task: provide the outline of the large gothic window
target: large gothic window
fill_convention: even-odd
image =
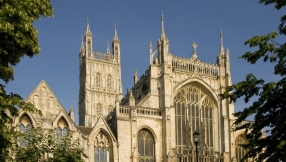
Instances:
[[[107,77],[107,88],[108,88],[112,89],[113,87],[113,83],[112,85],[113,81],[112,83],[112,77],[113,76],[109,75]]]
[[[235,147],[236,157],[237,161],[241,161],[242,158],[246,155],[247,151],[247,150],[242,147],[241,145],[248,143],[247,142],[243,136],[244,135],[241,135],[237,137],[235,143]],[[251,161],[249,158],[248,160],[244,160],[243,162],[249,162]]]
[[[195,131],[199,131],[201,135],[201,144],[205,145],[209,148],[213,148],[213,111],[214,105],[212,101],[208,95],[201,89],[191,84],[180,89],[176,95],[174,99],[175,112],[176,130],[176,141],[177,149],[178,153],[182,153],[184,148],[186,150],[187,142],[192,145],[192,136]]]
[[[67,135],[68,131],[68,126],[66,121],[64,121],[66,120],[62,118],[58,121],[57,136],[59,142],[62,141],[63,138]]]
[[[96,87],[100,87],[101,85],[101,77],[100,73],[97,73],[96,75],[96,79],[95,83]]]
[[[107,135],[103,134],[105,133],[100,132],[96,137],[94,143],[94,161],[97,162],[108,162],[112,161],[112,144],[110,140]]]
[[[20,124],[19,129],[20,133],[25,134],[23,133],[28,134],[33,132],[31,132],[32,130],[32,123],[30,119],[27,115],[23,115],[20,120]],[[27,145],[27,141],[22,137],[20,137],[20,146],[23,147]]]
[[[139,158],[139,162],[153,162],[155,161],[154,157],[155,151],[154,140],[151,134],[149,131],[142,129],[144,130],[140,130],[138,134],[138,151],[140,155]]]

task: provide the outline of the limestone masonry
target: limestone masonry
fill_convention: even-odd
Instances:
[[[140,78],[135,70],[134,76],[134,85],[124,96],[122,92],[121,69],[120,61],[121,57],[119,37],[115,28],[112,46],[107,48],[106,53],[94,52],[92,46],[92,34],[88,22],[79,54],[79,100],[78,104],[79,112],[79,126],[74,123],[74,112],[71,107],[69,113],[65,110],[44,80],[37,86],[27,99],[43,112],[43,116],[27,113],[20,110],[20,115],[16,118],[13,126],[19,130],[24,129],[29,126],[33,126],[42,121],[44,129],[56,129],[59,137],[63,137],[67,131],[72,131],[74,139],[79,138],[84,151],[83,159],[87,162],[163,162],[195,162],[196,148],[193,135],[196,130],[200,135],[198,146],[200,162],[214,161],[221,162],[239,161],[246,151],[238,145],[245,142],[243,131],[233,133],[234,105],[225,100],[221,101],[218,95],[224,92],[226,87],[232,85],[230,68],[229,51],[224,49],[222,31],[219,38],[221,42],[215,64],[200,61],[196,50],[198,46],[194,41],[192,45],[194,50],[191,58],[182,58],[169,53],[169,41],[164,30],[164,18],[162,14],[162,29],[161,34],[156,45],[150,42],[150,62],[145,63],[151,65]],[[155,53],[158,57],[154,58]]]

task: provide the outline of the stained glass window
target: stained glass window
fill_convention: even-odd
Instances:
[[[68,132],[68,128],[66,127],[68,127],[67,123],[64,118],[62,118],[58,121],[57,134],[58,140],[58,144],[60,144],[60,143],[65,136],[66,136]]]
[[[155,161],[154,158],[154,140],[152,136],[149,131],[143,129],[138,132],[138,151],[140,155],[139,157],[139,161],[142,162],[151,162]]]
[[[20,133],[24,134],[24,133],[29,136],[29,134],[33,133],[32,132],[32,123],[30,119],[27,115],[23,115],[20,120],[20,124],[19,129]],[[30,139],[31,140],[31,135],[30,137],[30,138],[26,139],[24,139],[24,136],[21,136],[19,142],[21,147],[25,147],[28,143]]]
[[[202,132],[207,136],[202,137],[204,142],[209,148],[213,148],[213,120],[212,116],[214,105],[212,101],[208,95],[201,89],[191,84],[180,89],[174,98],[175,113],[176,129],[176,141],[177,149],[178,153],[182,153],[183,149],[185,149],[187,145],[187,141],[191,141],[191,139],[188,140],[187,138],[191,138],[190,136],[188,137],[187,133],[193,134],[196,131],[206,131]],[[192,130],[187,130],[190,128]]]
[[[112,147],[112,146],[109,140],[108,135],[107,137],[104,133],[100,132],[96,137],[95,139],[94,146],[94,162],[110,162],[111,160],[111,155],[110,151]]]

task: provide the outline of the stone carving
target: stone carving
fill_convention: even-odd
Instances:
[[[108,138],[104,133],[100,132],[96,137],[94,143],[94,147],[98,149],[103,148],[108,148],[112,145],[111,144]]]

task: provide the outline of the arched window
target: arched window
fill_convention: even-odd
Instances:
[[[24,133],[23,134],[25,133],[29,135],[31,132],[32,134],[32,123],[30,119],[27,115],[23,115],[20,120],[20,124],[19,129],[20,133]],[[27,141],[22,137],[20,137],[20,145],[21,147],[25,147],[26,146],[28,141]]]
[[[110,139],[105,133],[101,132],[96,136],[94,143],[94,162],[108,162],[112,161],[112,144]]]
[[[57,137],[59,142],[63,140],[62,139],[68,134],[68,127],[67,123],[63,117],[58,121],[57,133]]]
[[[193,143],[192,139],[192,135],[195,131],[199,131],[201,135],[201,143],[206,144],[209,149],[214,148],[213,131],[213,111],[214,105],[212,101],[208,95],[201,89],[191,84],[180,89],[176,95],[174,99],[175,112],[176,130],[176,137],[177,153],[183,153],[183,149],[186,149],[187,141],[190,141],[190,143]]]
[[[113,88],[113,84],[112,77],[113,76],[109,75],[107,77],[107,88],[112,89]]]
[[[97,105],[97,109],[96,112],[97,110],[97,115],[101,115],[102,113],[102,105],[98,103]]]
[[[96,87],[100,87],[102,83],[101,82],[101,77],[100,73],[97,73],[96,76],[96,84],[95,82]]]
[[[140,155],[139,158],[139,162],[154,162],[155,160],[154,156],[155,154],[155,150],[154,139],[149,131],[148,131],[144,129],[138,132],[138,151]]]
[[[246,155],[247,151],[247,150],[242,147],[241,145],[246,144],[247,144],[247,142],[243,135],[241,135],[237,137],[235,143],[235,149],[236,157],[237,161],[241,161],[242,158]],[[253,160],[248,159],[246,160],[242,161],[245,162],[249,162]]]

